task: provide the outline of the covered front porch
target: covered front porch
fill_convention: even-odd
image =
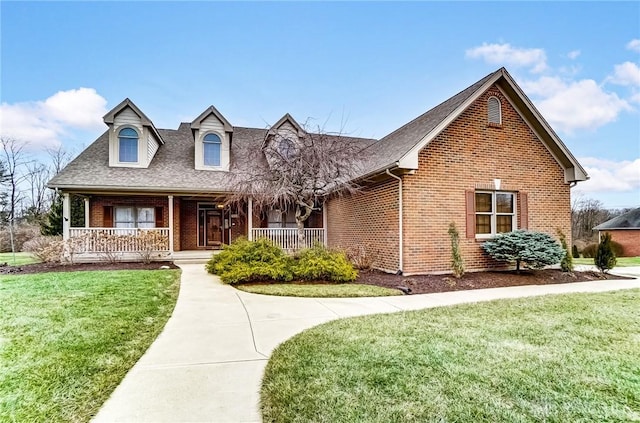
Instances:
[[[134,195],[110,194],[81,194],[84,202],[84,227],[71,226],[71,193],[63,193],[63,237],[67,244],[67,252],[79,261],[118,260],[165,260],[179,257],[179,252],[205,252],[219,249],[241,236],[253,240],[265,237],[288,252],[311,247],[317,243],[327,245],[326,216],[324,212],[315,213],[309,220],[304,230],[304,241],[300,241],[296,230],[286,212],[275,210],[257,210],[250,201],[240,205],[228,205],[224,195],[163,195],[141,194]]]

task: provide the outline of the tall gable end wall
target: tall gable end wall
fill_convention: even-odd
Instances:
[[[495,262],[486,256],[481,249],[483,240],[465,237],[465,190],[473,190],[492,185],[494,179],[501,179],[501,190],[528,193],[528,229],[545,232],[555,236],[558,228],[570,239],[570,197],[569,186],[564,179],[564,171],[503,94],[493,86],[476,101],[419,153],[419,168],[414,174],[403,177],[404,205],[404,273],[450,272],[450,241],[447,231],[450,223],[454,221],[460,233],[462,253],[467,270],[475,270],[496,266]],[[494,95],[500,100],[502,109],[502,126],[488,125],[487,99]],[[522,208],[518,202],[517,211]]]

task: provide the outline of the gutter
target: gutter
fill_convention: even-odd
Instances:
[[[403,199],[402,182],[402,178],[390,172],[388,167],[385,172],[390,176],[395,179],[399,180],[399,193],[398,197],[399,201],[399,220],[398,224],[399,230],[399,251],[398,249],[399,262],[397,274],[402,276],[403,270]]]

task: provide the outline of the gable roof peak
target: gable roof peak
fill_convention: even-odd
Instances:
[[[120,113],[125,109],[129,109],[133,111],[140,119],[142,125],[149,127],[154,134],[160,142],[160,143],[164,144],[164,141],[155,127],[153,123],[135,104],[132,100],[127,97],[125,99],[103,116],[103,120],[105,124],[109,125],[113,125],[116,116]]]
[[[233,127],[225,117],[212,105],[211,105],[200,114],[197,118],[192,121],[190,125],[192,130],[199,129],[201,124],[208,116],[213,115],[223,124],[224,130],[226,132],[233,132]]]
[[[270,127],[267,133],[267,136],[276,134],[278,129],[286,122],[290,123],[296,130],[299,136],[304,136],[305,132],[301,125],[299,125],[295,119],[288,113],[287,113]]]

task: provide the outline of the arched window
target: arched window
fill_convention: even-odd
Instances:
[[[120,130],[118,134],[119,144],[119,162],[127,162],[134,163],[138,162],[138,133],[134,129],[130,128],[125,128]]]
[[[500,102],[498,98],[493,96],[488,99],[488,122],[491,124],[501,124],[501,106]]]
[[[295,150],[295,145],[293,141],[289,138],[284,138],[279,141],[278,148],[278,152],[282,158],[287,160],[291,159],[294,155],[296,151]]]
[[[203,150],[204,166],[210,166],[219,167],[221,164],[221,148],[222,142],[219,136],[215,134],[211,133],[206,135],[203,140]]]

